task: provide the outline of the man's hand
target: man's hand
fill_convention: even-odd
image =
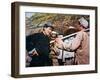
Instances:
[[[63,42],[62,38],[56,38],[55,40],[57,44],[63,44]]]

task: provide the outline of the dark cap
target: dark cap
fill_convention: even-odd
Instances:
[[[48,23],[45,23],[43,27],[46,28],[51,27],[53,30],[54,28],[51,22],[46,22]]]

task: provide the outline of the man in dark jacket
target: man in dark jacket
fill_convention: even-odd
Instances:
[[[31,54],[32,58],[32,59],[30,63],[30,67],[43,66],[48,66],[53,65],[51,63],[51,59],[49,58],[49,54],[51,50],[50,49],[50,38],[49,37],[53,29],[53,26],[49,23],[48,23],[44,25],[43,28],[43,32],[40,33],[36,33],[32,35],[27,36],[26,39],[26,49],[28,52],[30,56]]]

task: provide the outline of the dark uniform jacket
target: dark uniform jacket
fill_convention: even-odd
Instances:
[[[50,49],[50,41],[49,37],[45,35],[42,33],[35,33],[37,34],[30,35],[26,37],[26,49],[28,52],[33,50],[34,48],[36,50],[39,55],[39,56],[36,55],[32,56],[32,60],[30,64],[30,66],[50,66],[51,65],[51,61],[49,57]]]

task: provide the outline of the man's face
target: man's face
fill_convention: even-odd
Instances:
[[[46,28],[44,28],[45,34],[48,36],[50,36],[52,31],[52,28],[50,27]]]

